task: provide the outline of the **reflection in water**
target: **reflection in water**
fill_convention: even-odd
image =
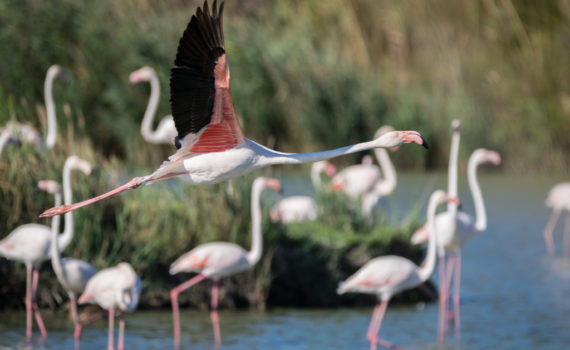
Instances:
[[[488,230],[469,242],[463,250],[461,344],[456,344],[452,334],[447,340],[446,349],[564,349],[570,342],[570,263],[558,257],[547,258],[541,234],[551,212],[542,203],[552,184],[561,180],[524,177],[485,176],[481,174],[481,183],[488,210],[489,222]],[[224,330],[224,349],[368,349],[365,333],[370,317],[370,308],[338,309],[321,310],[274,309],[264,312],[220,310],[221,325]],[[424,305],[390,305],[380,333],[383,338],[410,349],[436,349],[437,304],[431,303]],[[41,345],[35,337],[30,346],[25,346],[25,313],[2,311],[0,318],[0,349],[74,349],[72,325],[65,312],[52,313],[42,310],[49,332],[48,339]],[[128,349],[147,350],[163,350],[172,348],[172,316],[170,310],[157,311],[138,311],[128,316],[125,344]],[[182,349],[212,349],[213,335],[207,311],[181,310]],[[403,174],[393,195],[379,209],[404,216],[408,209],[421,195],[431,176]],[[84,330],[80,350],[98,350],[106,348],[107,330],[105,321],[99,321]],[[460,172],[460,197],[463,201],[465,211],[473,213],[472,202],[466,183]],[[295,178],[286,180],[285,190],[291,189],[288,183],[298,184],[291,192],[300,194],[305,183]],[[442,172],[437,179],[434,188],[444,188],[446,176]],[[305,187],[310,191],[308,180]]]

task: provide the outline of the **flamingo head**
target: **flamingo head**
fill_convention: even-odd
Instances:
[[[414,232],[414,233],[411,238],[411,243],[415,245],[428,241],[430,233],[428,229],[425,227],[423,227]]]
[[[56,78],[60,79],[63,83],[67,84],[69,81],[69,77],[67,73],[58,65],[53,65],[48,69],[47,76],[49,77]]]
[[[51,180],[42,180],[38,182],[38,184],[37,188],[40,190],[45,191],[53,195],[61,191],[61,187],[59,183],[55,181]]]
[[[80,170],[87,175],[90,175],[92,170],[91,165],[86,161],[76,156],[70,156],[66,161],[65,166],[70,166],[75,169],[79,169]]]
[[[485,154],[485,156],[488,161],[494,165],[500,165],[501,161],[501,157],[499,153],[494,151],[487,150]]]
[[[424,146],[426,149],[429,148],[427,144],[421,135],[421,134],[416,131],[393,131],[385,134],[375,139],[375,143],[380,144],[376,147],[390,148],[397,147],[402,144],[411,143],[415,143]]]
[[[270,178],[266,179],[266,187],[275,191],[279,193],[281,193],[283,192],[281,182],[278,180],[273,178]]]
[[[331,178],[336,174],[336,168],[332,163],[328,162],[327,161],[324,170],[326,175]]]
[[[451,125],[454,132],[459,132],[461,128],[461,122],[458,120],[456,119],[452,121]]]
[[[131,84],[135,84],[144,81],[148,81],[151,79],[153,72],[152,68],[145,66],[135,71],[134,71],[130,74],[129,79]]]

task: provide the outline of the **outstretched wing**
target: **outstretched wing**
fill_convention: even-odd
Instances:
[[[245,141],[234,110],[229,91],[229,70],[226,59],[222,26],[223,2],[218,9],[215,0],[211,14],[206,0],[202,9],[198,8],[196,14],[191,19],[180,40],[170,80],[171,94],[170,100],[172,113],[182,148],[179,152],[186,154],[193,153],[218,152],[232,148]]]

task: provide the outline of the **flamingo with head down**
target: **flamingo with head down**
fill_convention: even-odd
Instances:
[[[544,239],[548,254],[553,256],[554,252],[554,248],[553,231],[562,211],[566,210],[567,211],[564,235],[563,238],[563,248],[564,256],[567,257],[570,240],[570,182],[568,183],[561,183],[555,186],[550,190],[545,203],[547,207],[551,207],[553,211],[544,231]]]
[[[223,2],[218,9],[215,0],[211,12],[207,0],[191,19],[180,41],[170,80],[171,92],[171,109],[178,134],[176,140],[177,152],[166,161],[153,173],[147,176],[136,177],[120,187],[99,196],[79,203],[52,208],[44,212],[40,217],[47,217],[64,213],[90,204],[121,192],[175,177],[184,176],[188,177],[188,182],[194,185],[202,185],[216,183],[243,175],[263,167],[278,164],[293,164],[310,163],[375,148],[391,148],[406,143],[415,143],[427,146],[419,133],[415,131],[393,131],[371,141],[326,151],[310,153],[289,153],[277,152],[248,139],[243,135],[234,108],[229,91],[230,75],[229,64],[227,60],[222,27]]]
[[[309,196],[300,195],[296,195],[280,199],[273,206],[270,213],[271,220],[274,222],[281,222],[286,224],[291,223],[315,220],[319,214],[319,209],[317,204],[313,198]],[[327,161],[314,162],[311,169],[311,179],[315,190],[320,190],[322,186],[321,177],[320,173],[325,172],[328,177],[334,176],[336,170],[333,164],[332,164]]]
[[[261,221],[260,195],[266,189],[271,189],[281,193],[281,185],[279,180],[261,177],[257,177],[253,183],[251,193],[252,237],[252,243],[250,252],[235,244],[227,242],[214,242],[201,245],[193,249],[176,260],[170,267],[170,274],[176,274],[182,272],[197,272],[197,275],[170,291],[172,302],[174,325],[174,344],[176,348],[180,348],[180,322],[178,300],[178,295],[185,290],[207,278],[213,280],[211,299],[211,319],[213,324],[215,341],[216,346],[221,345],[221,337],[217,310],[218,300],[218,282],[220,278],[229,276],[250,269],[261,259],[263,241]]]
[[[420,267],[404,257],[390,255],[376,258],[367,263],[345,281],[341,282],[337,291],[341,294],[352,292],[378,295],[378,303],[374,311],[367,334],[371,350],[376,349],[377,345],[395,349],[402,349],[384,340],[379,338],[378,333],[388,304],[392,296],[400,292],[420,285],[430,277],[436,264],[436,253],[437,235],[431,235],[429,239],[427,254],[424,262]],[[458,198],[450,196],[443,191],[439,190],[432,193],[427,210],[427,222],[428,228],[433,228],[435,213],[438,205],[446,201],[458,203]]]

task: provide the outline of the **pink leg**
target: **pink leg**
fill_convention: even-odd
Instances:
[[[47,338],[47,332],[38,307],[36,298],[37,292],[37,288],[39,280],[39,270],[35,266],[32,270],[33,279],[32,288],[32,307],[34,311],[35,318],[41,333],[42,338]]]
[[[439,304],[438,327],[438,341],[441,345],[443,343],[446,325],[447,303],[448,296],[447,295],[446,279],[445,256],[439,256]]]
[[[114,317],[115,312],[112,308],[109,311],[109,326],[108,341],[108,345],[107,349],[109,350],[113,350],[114,346]]]
[[[570,211],[568,211],[566,215],[565,229],[563,239],[563,257],[567,259],[569,255],[570,232]]]
[[[553,231],[555,227],[559,217],[561,210],[559,209],[554,209],[550,218],[545,228],[544,235],[545,244],[547,249],[548,254],[552,256],[554,254],[554,250]]]
[[[380,328],[381,324],[387,305],[387,301],[382,300],[380,303],[378,303],[374,309],[372,317],[366,336],[367,340],[369,340],[370,344],[370,350],[376,350],[376,346],[378,342],[378,338],[377,334]]]
[[[457,251],[456,256],[456,263],[454,281],[454,294],[453,298],[454,310],[454,321],[456,336],[459,341],[460,334],[460,295],[461,273],[461,253]]]
[[[83,327],[98,320],[102,318],[105,314],[104,312],[100,312],[88,319],[84,322],[78,322],[75,326],[74,336],[77,341],[79,341]]]
[[[446,270],[446,280],[445,284],[446,292],[446,320],[451,320],[453,317],[453,315],[449,309],[449,300],[451,285],[452,280],[455,266],[456,265],[457,257],[456,253],[451,253],[448,259]],[[447,322],[445,328],[445,333],[447,330]]]
[[[179,314],[178,295],[183,291],[191,287],[206,278],[203,274],[198,274],[189,280],[181,284],[170,291],[173,312],[174,332],[174,345],[176,349],[180,348],[180,319]]]
[[[216,347],[221,346],[221,335],[219,322],[218,309],[218,280],[213,280],[212,292],[211,297],[211,312],[210,314],[213,327],[215,343]]]
[[[29,341],[31,340],[32,332],[32,282],[33,266],[27,266],[26,269],[26,340]]]
[[[120,319],[119,326],[118,347],[118,350],[124,350],[124,335],[125,323],[124,312],[121,311],[119,315]]]

